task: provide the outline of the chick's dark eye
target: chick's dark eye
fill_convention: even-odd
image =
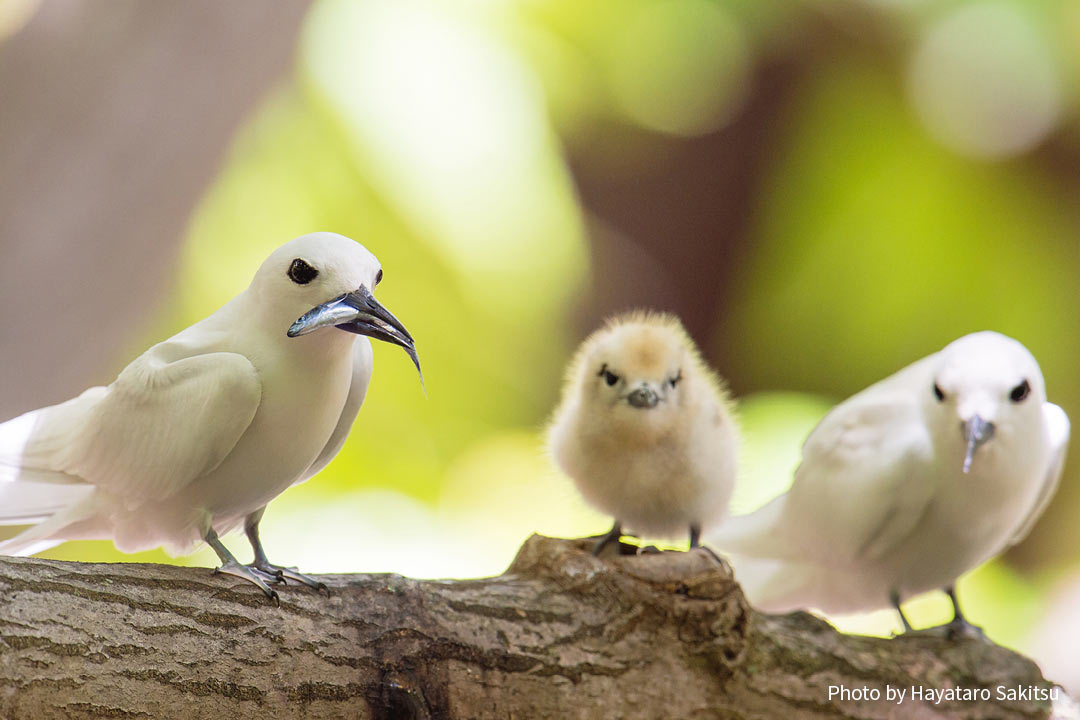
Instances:
[[[681,368],[676,374],[676,375],[668,380],[669,383],[672,388],[675,388],[682,379]]]
[[[604,364],[597,375],[603,378],[608,386],[614,386],[619,380],[619,376],[607,369],[607,365]]]
[[[1013,388],[1010,393],[1010,400],[1015,403],[1019,403],[1025,400],[1029,396],[1031,388],[1029,382],[1025,379],[1022,383]]]
[[[940,402],[944,401],[945,395],[940,386],[935,383],[933,387],[933,392],[937,400]]]
[[[307,284],[313,280],[318,274],[318,270],[313,267],[302,259],[298,258],[292,261],[288,270],[288,275],[291,280],[298,284]]]
[[[383,270],[380,268],[375,278],[375,285],[378,286],[381,282],[383,278]]]

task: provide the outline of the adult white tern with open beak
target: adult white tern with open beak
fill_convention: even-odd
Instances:
[[[256,273],[250,286],[212,315],[149,349],[126,367],[109,387],[93,387],[65,403],[32,411],[0,425],[0,524],[37,524],[0,545],[1,554],[32,554],[69,539],[112,539],[119,550],[133,552],[162,545],[181,554],[205,539],[223,562],[219,570],[245,578],[276,599],[268,584],[291,578],[319,588],[318,581],[268,562],[257,531],[266,504],[287,488],[318,473],[340,451],[366,393],[372,370],[372,348],[366,335],[404,347],[419,368],[414,342],[404,326],[372,296],[383,275],[378,260],[360,244],[334,233],[317,233],[294,239],[274,251]],[[218,537],[242,524],[255,552],[252,565],[240,565]]]

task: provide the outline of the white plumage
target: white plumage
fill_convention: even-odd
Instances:
[[[808,436],[791,489],[754,513],[732,518],[708,539],[731,556],[736,575],[752,602],[769,612],[811,607],[836,614],[886,607],[931,589],[946,589],[956,603],[952,585],[959,576],[1024,538],[1055,492],[1062,468],[1070,425],[1061,407],[1045,402],[1044,381],[1036,361],[1019,342],[991,331],[969,335],[866,389],[834,408]],[[957,607],[957,625],[967,625]]]
[[[219,551],[225,570],[244,576],[272,594],[262,580],[308,579],[264,562],[256,529],[265,505],[292,484],[306,480],[325,466],[341,447],[365,396],[373,364],[369,335],[404,346],[415,357],[411,336],[371,295],[383,272],[376,258],[358,243],[333,233],[315,233],[284,244],[263,263],[250,286],[214,314],[153,347],[129,364],[109,387],[94,387],[64,403],[30,412],[0,425],[0,523],[40,523],[0,545],[0,554],[28,554],[69,539],[112,539],[120,550],[131,552],[163,545],[178,554],[206,539]],[[256,570],[238,566],[215,536],[245,524],[256,551]]]

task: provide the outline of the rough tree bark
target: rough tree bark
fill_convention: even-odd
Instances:
[[[889,640],[844,636],[806,613],[769,617],[750,609],[728,570],[699,552],[593,558],[584,542],[532,537],[502,577],[460,581],[415,581],[392,575],[329,576],[330,598],[303,587],[285,588],[276,607],[251,585],[201,569],[135,564],[86,564],[30,559],[0,561],[0,715],[6,718],[92,717],[277,718],[644,718],[1039,718],[1051,716],[1050,703],[1031,700],[892,704],[829,699],[829,686],[928,688],[1052,688],[1031,661],[984,641],[951,642],[926,636]],[[1068,698],[1060,697],[1056,717],[1073,717]]]

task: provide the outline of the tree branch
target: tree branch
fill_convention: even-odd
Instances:
[[[592,558],[585,543],[533,536],[506,573],[498,578],[457,581],[416,581],[392,575],[327,576],[331,598],[293,585],[281,591],[281,606],[270,605],[255,587],[204,569],[132,564],[89,564],[14,558],[0,560],[0,717],[337,718],[659,718],[1040,718],[1050,716],[1050,701],[998,700],[996,687],[1050,690],[1033,662],[988,642],[909,637],[887,640],[841,635],[811,615],[765,616],[750,609],[730,573],[701,552]],[[986,702],[911,700],[911,688],[989,688],[992,699]],[[830,686],[877,689],[884,699],[870,702],[830,696]],[[884,700],[885,685],[908,691],[900,706]]]

